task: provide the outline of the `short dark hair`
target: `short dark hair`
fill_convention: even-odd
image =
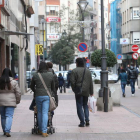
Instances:
[[[48,62],[46,63],[50,69],[51,68],[53,67],[53,63],[52,62]]]
[[[77,58],[76,61],[78,67],[84,67],[84,62],[83,58]]]
[[[122,69],[121,72],[126,72],[125,69]]]
[[[43,61],[41,62],[40,63],[38,72],[42,73],[44,71],[48,69],[48,65]]]

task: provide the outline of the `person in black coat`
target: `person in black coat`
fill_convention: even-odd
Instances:
[[[67,82],[68,80],[67,88],[71,87],[70,86],[70,80],[71,72],[73,71],[69,70],[67,76]]]
[[[64,79],[61,73],[59,73],[58,78],[59,84],[59,88],[61,94],[62,92],[62,87],[64,84]]]
[[[128,74],[127,72],[128,76],[128,80],[129,78],[131,88],[132,96],[134,96],[135,92],[135,82],[138,76],[138,71],[136,67],[135,68],[133,64],[132,63],[129,69],[128,70]]]

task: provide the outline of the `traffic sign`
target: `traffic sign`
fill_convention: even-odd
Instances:
[[[140,53],[140,49],[139,48],[138,53]]]
[[[88,63],[86,63],[86,67],[90,67],[90,64]]]
[[[136,52],[132,54],[132,58],[135,60],[137,60],[139,56],[140,55]]]
[[[86,52],[88,47],[86,43],[83,42],[78,45],[78,50],[81,52]]]
[[[131,48],[131,49],[133,52],[137,52],[139,50],[139,46],[137,45],[133,45]]]
[[[118,54],[117,57],[118,60],[121,60],[122,59],[122,55],[120,54]]]
[[[39,44],[36,44],[35,47],[35,54],[38,55],[43,55],[43,45]]]

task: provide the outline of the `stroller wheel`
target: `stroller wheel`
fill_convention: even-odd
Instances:
[[[34,134],[34,129],[32,128],[31,132],[32,130],[32,134]]]
[[[53,133],[55,133],[55,128],[53,128]]]
[[[51,128],[50,131],[51,134],[55,133],[54,132],[53,128]]]

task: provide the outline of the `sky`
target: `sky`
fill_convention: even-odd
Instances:
[[[90,3],[88,4],[93,7],[93,0],[86,0]]]

